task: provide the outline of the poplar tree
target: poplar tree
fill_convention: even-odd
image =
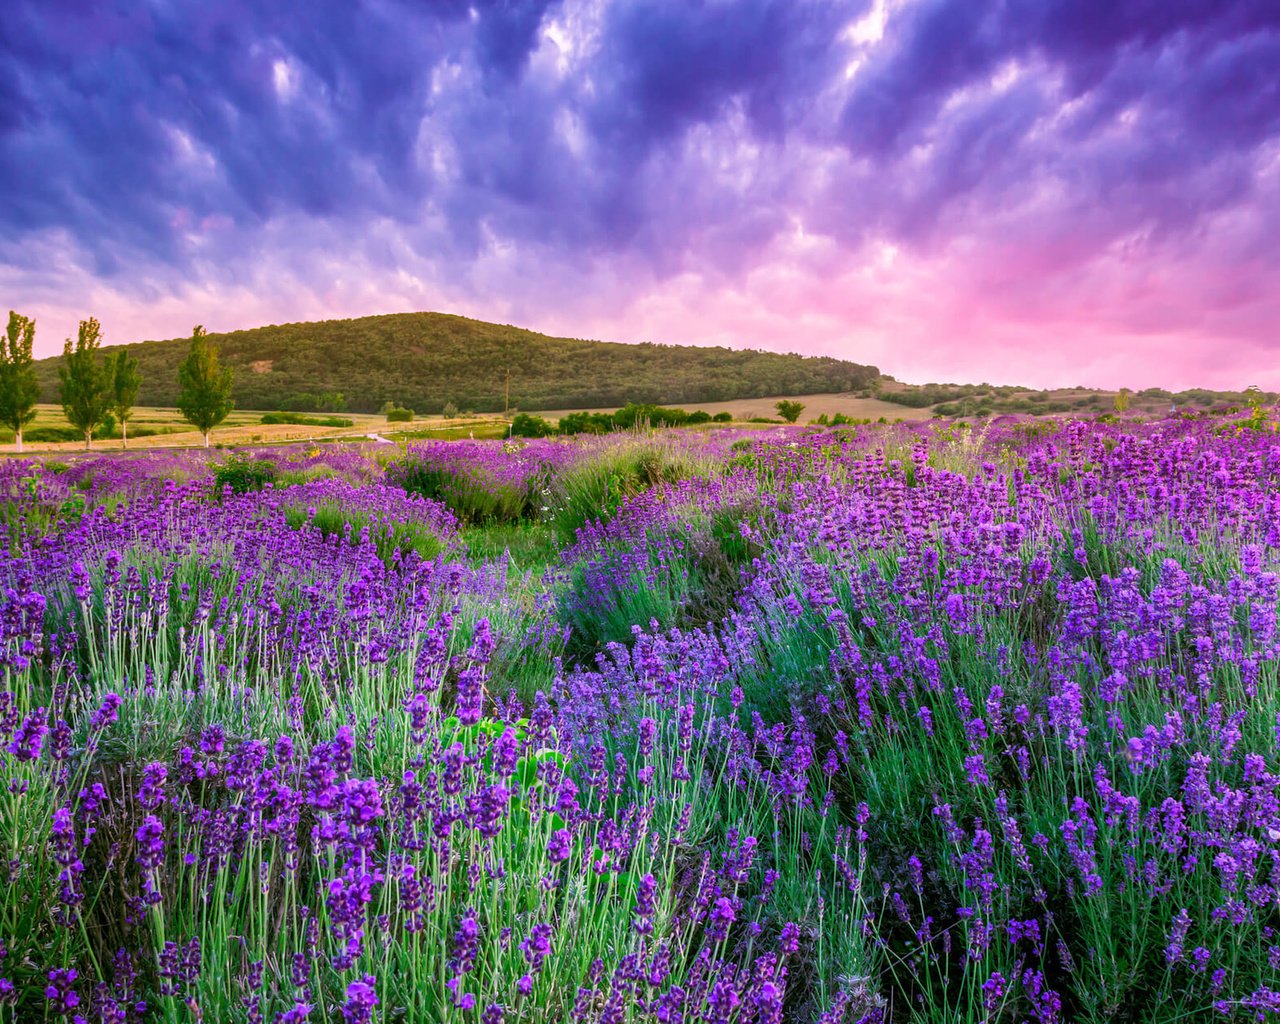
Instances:
[[[33,350],[35,327],[34,320],[10,310],[6,333],[0,337],[0,423],[14,431],[17,452],[23,451],[23,427],[35,417],[35,407],[39,394],[39,386],[34,367]]]
[[[61,400],[65,416],[70,424],[84,433],[86,449],[90,448],[94,432],[102,425],[110,410],[112,399],[111,383],[103,366],[98,361],[98,351],[101,340],[100,323],[93,317],[80,322],[76,343],[67,338],[64,346],[63,363],[59,368],[61,384]]]
[[[177,407],[185,420],[202,432],[205,448],[209,447],[211,429],[222,422],[234,407],[231,392],[233,380],[232,369],[220,367],[217,348],[208,339],[203,327],[198,325],[193,329],[192,344],[188,355],[178,367],[180,390]]]
[[[141,382],[141,377],[136,359],[130,356],[127,351],[120,349],[114,355],[108,356],[106,364],[106,373],[111,389],[111,410],[121,427],[121,449],[127,448],[127,423],[132,414]]]

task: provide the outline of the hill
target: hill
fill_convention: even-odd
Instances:
[[[557,408],[616,407],[631,402],[678,404],[853,390],[870,386],[879,376],[877,368],[831,358],[712,347],[613,343],[552,337],[532,331],[440,313],[406,313],[351,319],[277,325],[210,336],[219,346],[224,363],[235,368],[235,402],[242,409],[308,409],[332,404],[316,397],[339,392],[348,411],[374,412],[390,399],[421,412],[438,412],[449,402],[463,410],[501,411],[508,371],[511,406],[530,411]],[[172,406],[177,398],[177,366],[188,350],[189,338],[124,345],[138,360],[143,379],[139,405]],[[57,401],[57,356],[37,363],[44,402]]]

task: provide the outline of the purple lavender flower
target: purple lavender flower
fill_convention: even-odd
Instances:
[[[148,810],[156,810],[164,800],[164,787],[167,775],[167,767],[164,763],[156,762],[148,764],[144,769],[142,782],[139,789],[138,798],[142,807]]]
[[[710,941],[718,943],[723,941],[727,938],[730,927],[736,919],[736,909],[733,901],[727,897],[718,897],[708,914],[707,925],[707,935]]]
[[[80,1005],[80,998],[74,987],[79,974],[75,968],[51,970],[48,974],[49,983],[44,993],[49,1005],[48,1009],[53,1013],[65,1016],[70,1014]]]
[[[559,863],[565,860],[571,855],[573,844],[572,834],[566,829],[557,829],[551,833],[548,841],[547,856],[552,863]]]
[[[371,1024],[373,1017],[373,1011],[379,1002],[376,992],[376,978],[371,975],[365,975],[361,979],[349,983],[346,990],[346,1001],[341,1009],[345,1024]]]
[[[118,710],[123,703],[122,698],[117,694],[112,692],[105,695],[99,707],[92,716],[90,724],[91,730],[96,732],[106,728],[118,720]]]
[[[45,723],[46,713],[44,708],[40,708],[27,716],[13,736],[6,749],[20,761],[32,761],[40,756],[45,736],[49,730]]]

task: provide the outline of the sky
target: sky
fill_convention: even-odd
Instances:
[[[965,381],[1053,386],[1280,387],[1280,0],[430,0],[4,0],[0,16],[0,302],[37,318],[37,354],[54,355],[82,317],[98,316],[107,344],[282,322],[436,309],[573,337],[751,347],[848,357],[908,381]]]

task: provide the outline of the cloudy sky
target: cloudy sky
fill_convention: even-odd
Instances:
[[[903,379],[1144,386],[1280,386],[1280,10],[1278,0],[474,0],[188,0],[4,0],[0,21],[0,302],[38,318],[37,349],[52,355],[82,316],[98,315],[109,343],[290,321],[412,310],[442,310],[579,337],[736,345],[835,355],[873,363]]]

